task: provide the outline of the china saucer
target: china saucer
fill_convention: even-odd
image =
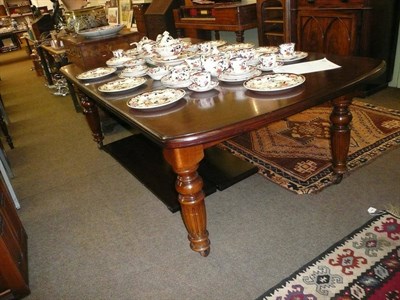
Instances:
[[[197,92],[205,92],[209,91],[213,89],[219,85],[219,82],[217,81],[211,81],[209,85],[206,87],[200,87],[196,84],[194,84],[194,83],[189,86],[188,89]]]
[[[309,55],[307,54],[309,53],[300,51],[295,51],[293,55],[289,56],[285,56],[281,54],[278,54],[277,56],[277,60],[284,62],[290,62],[300,60],[305,58]]]
[[[171,75],[167,75],[161,78],[161,82],[164,86],[172,88],[185,88],[192,84],[192,82],[190,79],[181,81],[172,80]]]
[[[248,66],[241,71],[242,72],[237,72],[235,71],[231,68],[229,68],[222,72],[221,76],[222,75],[226,78],[230,78],[235,79],[239,77],[245,77],[253,72],[254,72],[255,68],[251,66]]]
[[[249,73],[245,74],[241,76],[229,76],[224,73],[220,74],[217,78],[221,81],[228,82],[238,82],[245,81],[256,76],[258,76],[262,74],[261,70],[256,69],[252,68],[254,69]]]
[[[267,71],[271,71],[275,68],[281,66],[285,65],[284,64],[283,62],[277,62],[276,64],[270,67],[263,66],[261,63],[257,64],[256,67],[257,69],[265,72]]]

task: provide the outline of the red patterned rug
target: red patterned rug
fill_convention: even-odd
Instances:
[[[394,300],[400,299],[400,219],[386,212],[385,214],[375,217],[366,224],[330,248],[325,252],[258,298],[258,300],[317,300],[321,299],[348,300],[360,299],[377,300]]]
[[[299,194],[307,194],[317,192],[333,183],[334,178],[331,166],[330,137],[330,126],[329,117],[331,110],[329,104],[312,108],[281,121],[270,124],[260,129],[239,136],[222,143],[218,146],[231,152],[235,155],[256,165],[261,175],[287,189]],[[352,171],[400,144],[400,111],[392,110],[357,101],[353,101],[350,109],[353,116],[350,147],[348,161],[348,169]]]

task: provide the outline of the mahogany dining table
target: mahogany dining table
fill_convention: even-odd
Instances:
[[[98,107],[114,116],[118,119],[142,132],[144,136],[162,148],[163,156],[177,175],[175,186],[181,208],[182,219],[187,230],[191,249],[207,257],[211,249],[207,224],[205,198],[202,179],[197,170],[206,149],[233,137],[259,128],[325,102],[330,102],[332,106],[331,120],[331,139],[332,167],[339,183],[346,170],[346,163],[350,140],[350,123],[352,119],[349,106],[359,90],[370,80],[384,72],[386,65],[384,61],[365,57],[352,57],[310,53],[303,61],[325,58],[342,67],[335,69],[304,74],[306,81],[300,86],[281,93],[257,93],[243,89],[241,84],[221,84],[208,100],[210,104],[206,107],[199,105],[198,94],[187,90],[184,98],[174,104],[163,109],[149,110],[137,110],[127,106],[127,101],[136,94],[163,88],[160,82],[148,78],[144,85],[132,91],[112,96],[98,91],[98,87],[105,82],[117,79],[117,75],[95,82],[82,82],[75,77],[84,71],[73,64],[61,67],[61,72],[78,90],[82,107],[93,136],[99,147],[103,147],[103,135],[100,123]]]

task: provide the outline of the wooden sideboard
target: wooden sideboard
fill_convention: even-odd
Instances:
[[[258,28],[259,44],[264,46],[269,45],[277,45],[281,43],[291,41],[296,43],[296,49],[309,52],[316,52],[345,55],[366,56],[383,59],[387,62],[387,72],[372,82],[367,90],[374,91],[386,86],[390,82],[393,71],[398,28],[399,28],[400,1],[396,0],[273,0],[257,0]]]
[[[257,27],[257,21],[256,0],[243,0],[239,2],[219,3],[211,5],[186,5],[174,10],[175,27],[177,28],[178,36],[187,35],[183,31],[192,30],[202,30],[215,31],[215,38],[219,40],[219,31],[232,31],[236,33],[236,42],[244,42],[244,31],[250,29]],[[195,38],[199,36],[191,36]]]
[[[112,51],[118,49],[122,49],[126,50],[133,47],[129,45],[133,42],[138,42],[142,36],[139,32],[133,32],[124,29],[115,36],[102,38],[89,39],[73,34],[66,35],[60,38],[64,45],[68,59],[68,61],[75,64],[84,70],[94,68],[100,66],[104,66],[107,60],[113,56]]]

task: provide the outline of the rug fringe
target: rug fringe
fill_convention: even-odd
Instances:
[[[393,215],[398,218],[400,218],[400,207],[392,204],[390,204],[383,210],[379,210],[373,207],[368,208],[368,213],[373,216],[381,215],[385,213],[389,213]]]
[[[386,211],[390,213],[398,218],[400,218],[400,206],[392,205],[394,204],[389,204],[387,208],[386,207]]]

